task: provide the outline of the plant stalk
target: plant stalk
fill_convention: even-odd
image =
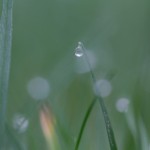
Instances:
[[[6,111],[7,104],[8,90],[9,77],[10,69],[11,54],[12,36],[12,16],[13,0],[3,0],[2,13],[0,20],[0,149],[3,147],[5,135],[5,129]]]
[[[83,134],[83,132],[85,128],[85,126],[89,117],[89,115],[90,115],[94,105],[96,103],[96,99],[98,98],[94,98],[91,103],[89,107],[90,108],[88,108],[83,121],[81,126],[79,134],[77,140],[75,147],[75,150],[78,150],[80,142],[81,142],[81,138]]]
[[[102,110],[103,116],[105,121],[105,125],[107,133],[110,146],[110,149],[113,150],[117,150],[117,147],[115,138],[113,130],[109,117],[106,107],[103,100],[101,96],[96,95],[98,100],[99,100],[99,103]],[[95,86],[96,81],[97,81],[93,71],[92,68],[92,67],[87,54],[86,52],[86,48],[84,46],[80,41],[79,43],[83,50],[83,52],[85,56],[86,61],[89,67],[91,76],[92,78],[93,83]]]

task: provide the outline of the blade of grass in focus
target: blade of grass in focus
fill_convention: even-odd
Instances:
[[[108,137],[111,150],[117,150],[117,147],[114,134],[112,126],[107,112],[103,99],[100,97],[98,97],[98,98],[102,111],[105,122],[105,124],[107,132]]]
[[[100,106],[102,110],[103,115],[105,122],[105,124],[107,132],[109,142],[110,146],[110,149],[113,150],[117,150],[117,147],[115,138],[113,130],[109,117],[108,113],[103,100],[102,97],[98,96],[97,97],[98,101],[99,99]],[[89,67],[93,83],[94,84],[96,83],[96,79],[90,63],[88,56],[86,52],[86,49],[83,44],[84,43],[78,42],[78,45],[77,50],[80,50],[80,54],[82,52],[85,57],[87,63]],[[88,110],[90,110],[89,113],[87,110],[87,113],[88,115],[86,115],[83,121],[83,123],[81,127],[80,133],[76,144],[76,149],[74,150],[77,150],[81,139],[82,133],[84,129],[86,122],[86,121],[91,111],[92,107],[90,106]]]
[[[12,11],[13,1],[11,0],[3,0],[2,13],[0,20],[0,142],[0,148],[4,147],[3,146],[3,142],[5,133],[5,118],[7,101],[8,89],[9,76],[10,68],[11,52],[12,34]]]

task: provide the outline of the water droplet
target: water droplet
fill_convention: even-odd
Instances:
[[[76,49],[75,50],[75,56],[80,57],[84,56],[83,55],[83,51],[82,44],[81,42],[78,42],[78,45]]]
[[[88,58],[88,60],[91,66],[89,68],[89,66],[85,57],[82,59],[76,59],[76,69],[77,73],[81,74],[86,73],[91,71],[91,67],[93,70],[95,68],[97,63],[97,59],[94,53],[91,51],[86,50],[86,54]]]
[[[14,129],[21,133],[25,132],[27,130],[29,123],[28,119],[22,115],[20,114],[16,114],[13,118],[13,125]]]

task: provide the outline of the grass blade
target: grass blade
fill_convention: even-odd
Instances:
[[[98,98],[102,111],[105,122],[105,124],[107,132],[108,137],[111,150],[117,150],[117,147],[115,139],[113,130],[111,124],[107,111],[103,100],[101,97],[98,97]]]
[[[17,136],[16,137],[12,129],[7,122],[6,124],[5,122],[5,128],[7,129],[5,129],[10,141],[10,142],[13,146],[15,150],[23,150],[24,149]]]
[[[90,108],[88,108],[83,121],[81,126],[79,134],[77,140],[75,147],[75,150],[78,150],[80,142],[81,142],[81,138],[84,130],[85,128],[85,126],[90,114],[91,114],[92,109],[95,103],[97,98],[94,98],[91,103],[89,107]]]
[[[103,115],[105,122],[105,124],[106,128],[109,141],[110,147],[111,150],[117,150],[117,147],[114,134],[112,126],[110,121],[109,116],[107,112],[107,109],[106,108],[103,100],[102,97],[98,96],[97,97],[98,101],[99,99],[100,106],[102,110]],[[97,81],[91,66],[88,56],[86,52],[86,48],[84,47],[83,43],[79,42],[78,44],[83,51],[83,52],[85,56],[86,61],[89,67],[93,83],[94,85],[96,82]]]
[[[3,0],[3,4],[2,13],[0,20],[0,142],[0,148],[2,147],[4,138],[5,123],[5,119],[7,100],[8,86],[10,67],[11,50],[12,36],[12,7],[13,3],[12,0]]]

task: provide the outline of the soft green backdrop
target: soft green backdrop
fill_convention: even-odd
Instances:
[[[78,133],[85,113],[93,97],[91,78],[89,73],[79,74],[76,70],[76,59],[74,55],[74,51],[78,41],[82,41],[87,49],[92,52],[96,57],[97,62],[94,71],[95,75],[99,79],[111,76],[112,92],[110,96],[104,99],[105,101],[115,133],[118,147],[119,150],[136,150],[133,136],[127,122],[125,114],[117,112],[115,104],[119,97],[127,97],[130,101],[130,106],[133,106],[135,115],[134,119],[138,122],[140,116],[145,126],[146,133],[149,135],[150,131],[149,109],[150,103],[150,47],[150,20],[149,16],[150,12],[150,0],[139,1],[131,0],[115,0],[113,1],[107,0],[19,0],[14,0],[13,27],[13,34],[12,55],[8,106],[7,111],[8,121],[11,127],[13,115],[17,113],[22,113],[29,118],[29,128],[25,133],[21,134],[14,132],[14,135],[24,147],[24,149],[33,150],[46,150],[46,143],[40,127],[39,118],[39,111],[36,107],[36,101],[31,98],[27,91],[27,85],[30,80],[37,76],[43,77],[49,81],[51,91],[48,100],[55,116],[58,127],[59,140],[63,150],[73,150]],[[102,114],[97,103],[89,120],[82,139],[80,147],[81,150],[109,150],[109,145],[106,133]],[[15,146],[10,137],[10,145]]]

